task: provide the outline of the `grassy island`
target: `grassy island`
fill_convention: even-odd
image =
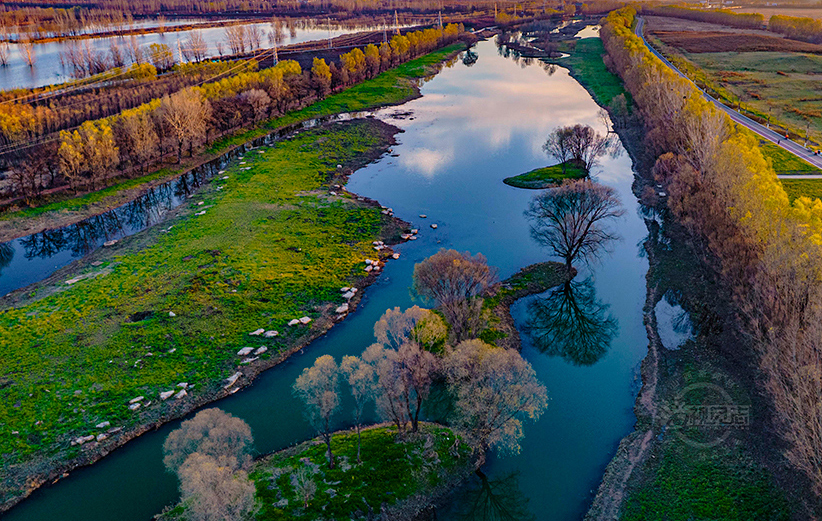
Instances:
[[[503,182],[508,185],[519,188],[530,189],[542,189],[551,187],[560,183],[566,179],[580,179],[585,177],[589,174],[583,167],[569,161],[565,163],[565,172],[563,172],[563,163],[555,165],[536,169],[526,173],[504,179]]]
[[[286,521],[326,519],[331,520],[368,519],[409,520],[460,483],[465,477],[476,469],[479,462],[467,444],[461,442],[451,429],[435,424],[421,423],[419,432],[406,434],[400,439],[394,426],[379,425],[362,430],[362,462],[357,464],[357,435],[352,431],[336,432],[331,439],[335,454],[335,468],[329,468],[324,441],[318,438],[261,458],[252,465],[249,475],[255,486],[259,508],[255,519]],[[182,519],[182,504],[158,517],[164,521]]]

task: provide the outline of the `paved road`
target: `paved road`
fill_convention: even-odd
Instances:
[[[723,111],[734,121],[784,149],[818,168],[822,169],[822,156],[815,156],[809,150],[743,115],[726,106],[703,91],[704,98],[713,103],[718,108]],[[655,49],[646,41],[642,32],[645,21],[639,17],[634,31],[643,41],[648,49],[665,64],[682,77],[693,84],[699,90],[693,82]],[[818,179],[822,176],[822,175],[779,175],[780,178],[795,178]]]

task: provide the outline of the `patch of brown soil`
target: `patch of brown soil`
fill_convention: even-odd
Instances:
[[[652,30],[651,32],[666,44],[683,50],[690,53],[723,52],[801,52],[817,54],[822,54],[822,45],[813,44],[766,35],[735,33],[720,31],[670,31]]]

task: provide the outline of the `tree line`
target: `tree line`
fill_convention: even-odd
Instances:
[[[817,493],[822,492],[822,420],[819,405],[822,401],[822,218],[822,200],[799,197],[791,204],[770,163],[763,156],[756,138],[735,126],[694,88],[654,57],[632,30],[636,11],[626,7],[607,16],[601,32],[610,65],[623,79],[627,90],[632,94],[647,132],[648,153],[656,160],[652,173],[668,195],[668,208],[692,235],[708,266],[712,267],[725,284],[732,298],[737,328],[757,357],[762,382],[772,402],[776,426],[786,443],[785,456],[798,469],[806,473]]]
[[[798,17],[783,15],[774,15],[769,19],[768,28],[770,31],[785,35],[789,38],[815,43],[822,43],[822,21],[818,19],[805,17]]]
[[[641,12],[652,15],[673,17],[708,23],[712,23],[747,29],[761,29],[765,27],[764,15],[757,13],[740,13],[729,10],[720,9],[704,10],[675,6],[663,6],[649,7],[643,6]]]
[[[378,47],[372,43],[363,49],[357,48],[340,56],[340,63],[326,63],[324,59],[315,60],[312,69],[303,71],[297,61],[285,60],[263,70],[255,70],[254,65],[242,65],[231,75],[218,80],[185,87],[105,118],[83,121],[79,128],[60,130],[58,139],[49,138],[42,146],[24,148],[16,157],[11,169],[14,182],[9,196],[23,197],[29,203],[45,190],[67,186],[74,190],[98,188],[125,171],[142,172],[170,155],[180,161],[184,154],[193,155],[196,148],[210,142],[217,137],[301,106],[358,82],[373,77],[381,72],[457,39],[463,29],[459,26],[450,24],[442,29],[428,29],[395,36]],[[14,143],[39,136],[38,110],[14,112],[15,104],[0,104],[0,127],[14,136]],[[200,71],[199,65],[192,65],[193,70]]]

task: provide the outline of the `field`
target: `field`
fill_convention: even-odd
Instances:
[[[774,42],[757,31],[749,37],[744,37],[737,31],[726,31],[728,36],[717,37],[714,33],[703,30],[686,38],[667,38],[671,45],[664,42],[666,32],[677,26],[672,22],[659,23],[660,17],[650,17],[649,30],[658,41],[663,40],[662,50],[678,66],[700,85],[728,105],[740,105],[744,112],[764,122],[770,117],[772,126],[786,125],[793,139],[801,141],[807,131],[810,137],[817,145],[822,144],[822,97],[819,93],[819,73],[822,68],[822,56],[801,52],[773,51],[749,52],[746,47],[755,46],[753,42]],[[688,52],[709,50],[716,40],[716,48],[725,43],[739,42],[739,46],[726,52]],[[688,22],[682,30],[693,31],[698,28],[713,25]],[[797,42],[779,45],[801,45]]]
[[[602,58],[605,52],[602,42],[599,38],[586,38],[573,42],[561,42],[560,51],[568,53],[570,56],[563,58],[548,60],[551,62],[567,68],[571,71],[572,76],[584,86],[600,106],[607,107],[616,96],[623,95],[630,101],[630,97],[626,92],[620,78],[607,69]]]
[[[15,295],[16,304],[0,313],[0,378],[3,388],[0,422],[5,433],[0,439],[4,473],[3,500],[19,494],[33,458],[67,460],[97,448],[94,442],[72,447],[73,438],[107,432],[94,426],[105,421],[124,430],[110,436],[107,445],[143,424],[180,411],[223,390],[223,381],[246,364],[237,353],[242,347],[267,348],[246,372],[250,374],[331,326],[334,308],[345,302],[339,288],[364,284],[364,258],[378,258],[371,241],[398,238],[399,227],[377,208],[342,192],[331,195],[328,183],[337,182],[338,163],[352,170],[382,153],[393,140],[394,127],[368,119],[311,130],[266,149],[254,150],[180,210],[176,218],[123,241],[74,267],[80,280],[71,284],[58,280]],[[179,389],[178,381],[196,388],[186,397],[161,402],[159,393]],[[279,336],[267,338],[247,334],[260,328],[279,331]],[[288,321],[305,316],[312,318],[311,325],[290,327]],[[136,412],[129,409],[129,400],[144,395]]]
[[[563,173],[561,164],[536,169],[526,173],[504,179],[505,184],[519,188],[530,189],[542,189],[559,184],[566,179],[580,179],[587,176],[587,172],[583,169],[573,164],[567,163],[566,171]]]
[[[730,52],[803,52],[817,54],[822,54],[822,46],[773,36],[733,33],[718,31],[712,32],[682,31],[655,31],[653,34],[668,45],[679,48],[689,53]]]
[[[822,8],[814,8],[810,7],[806,8],[797,8],[786,6],[782,6],[777,8],[761,7],[750,8],[748,7],[742,7],[741,9],[735,10],[742,13],[757,13],[762,14],[765,18],[766,22],[774,15],[784,15],[796,17],[822,18]]]

